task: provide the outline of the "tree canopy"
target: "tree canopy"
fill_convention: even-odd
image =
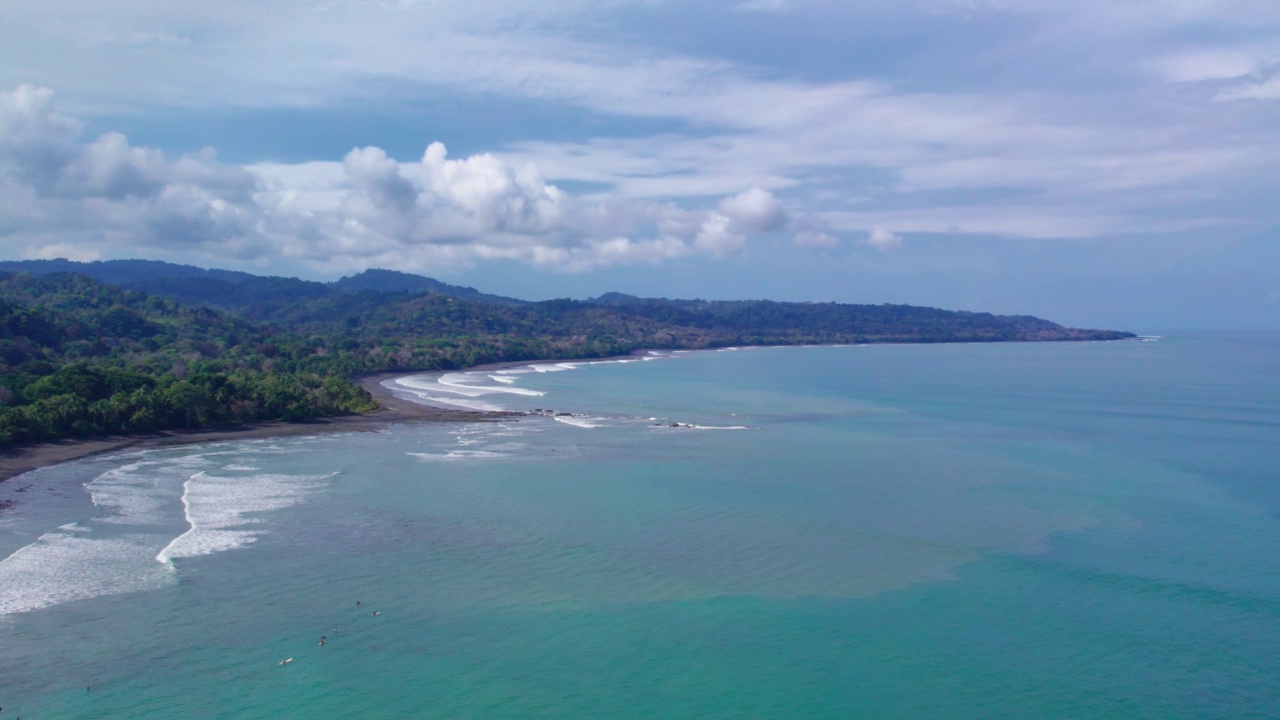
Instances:
[[[991,342],[1120,339],[1131,333],[1073,329],[1031,316],[1005,316],[902,305],[644,299],[613,293],[591,300],[519,301],[390,271],[369,272],[331,284],[136,261],[89,265],[96,273],[123,277],[124,287],[60,269],[79,265],[65,261],[40,261],[31,273],[0,273],[0,447],[54,438],[276,420],[298,420],[366,411],[376,407],[368,393],[351,382],[351,376],[381,371],[450,370],[491,362],[606,357],[643,349],[699,349],[738,345],[911,342]]]

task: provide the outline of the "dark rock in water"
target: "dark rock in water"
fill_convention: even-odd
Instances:
[[[563,416],[572,416],[572,413],[564,412],[559,412],[554,414],[558,417]]]

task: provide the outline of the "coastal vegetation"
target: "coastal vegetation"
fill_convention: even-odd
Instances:
[[[0,262],[0,284],[0,447],[61,438],[274,421],[295,421],[369,411],[377,406],[367,392],[350,381],[351,376],[382,371],[447,370],[494,362],[613,356],[644,348],[697,349],[739,345],[904,342],[981,342],[1118,339],[1129,333],[1071,329],[1031,316],[1001,316],[901,305],[645,299],[613,293],[590,300],[523,302],[404,273],[371,270],[330,284],[141,261],[82,264],[65,261]]]
[[[271,420],[298,420],[372,410],[375,406],[368,394],[334,370],[297,368],[281,358],[281,348],[296,345],[297,338],[279,335],[240,319],[208,309],[184,306],[163,298],[120,289],[77,274],[59,274],[50,276],[10,275],[0,278],[0,447],[58,438],[171,429],[185,429]]]

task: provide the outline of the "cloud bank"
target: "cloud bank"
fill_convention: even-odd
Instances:
[[[886,227],[913,240],[879,262],[920,261],[918,235],[1131,241],[1138,235],[1196,234],[1206,238],[1270,228],[1280,221],[1273,198],[1280,148],[1274,111],[1280,94],[1280,5],[1268,0],[1210,2],[994,0],[682,3],[660,0],[534,4],[340,0],[187,4],[142,0],[112,4],[60,0],[0,7],[0,88],[32,80],[59,88],[78,114],[108,129],[120,117],[143,117],[130,134],[165,144],[166,155],[109,133],[87,139],[37,91],[6,99],[1,237],[26,254],[113,252],[128,245],[167,251],[185,247],[223,258],[278,256],[333,270],[390,263],[427,269],[501,259],[566,270],[740,255],[750,247],[789,252],[896,245],[875,231]],[[331,123],[356,122],[384,149],[295,143],[292,165],[264,161],[292,142],[292,122]],[[226,164],[209,151],[187,154],[176,127],[208,116],[215,115],[235,139],[214,141],[253,165]],[[408,163],[433,138],[470,143],[463,158],[435,146]],[[752,238],[770,232],[791,240],[767,245]],[[387,126],[412,134],[412,142],[398,142]],[[239,136],[268,138],[248,150]]]
[[[377,147],[355,147],[338,162],[241,166],[222,164],[211,149],[170,159],[158,150],[132,145],[125,136],[111,131],[84,142],[79,121],[56,112],[53,91],[24,84],[0,99],[0,238],[23,245],[27,257],[74,256],[85,260],[135,248],[187,252],[246,262],[281,255],[324,270],[378,266],[447,270],[485,260],[513,260],[549,269],[573,271],[694,256],[724,258],[743,252],[749,235],[783,230],[790,217],[780,200],[758,186],[724,198],[715,207],[685,208],[669,202],[638,201],[612,197],[577,197],[547,182],[534,163],[517,166],[489,153],[454,159],[439,141],[429,145],[418,162],[399,163]]]

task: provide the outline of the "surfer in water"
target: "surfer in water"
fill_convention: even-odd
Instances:
[[[327,640],[327,636],[322,636],[319,641],[319,645],[322,646],[326,645]]]
[[[279,665],[283,666],[293,662],[293,658],[289,656],[289,658],[282,659],[279,664]]]

